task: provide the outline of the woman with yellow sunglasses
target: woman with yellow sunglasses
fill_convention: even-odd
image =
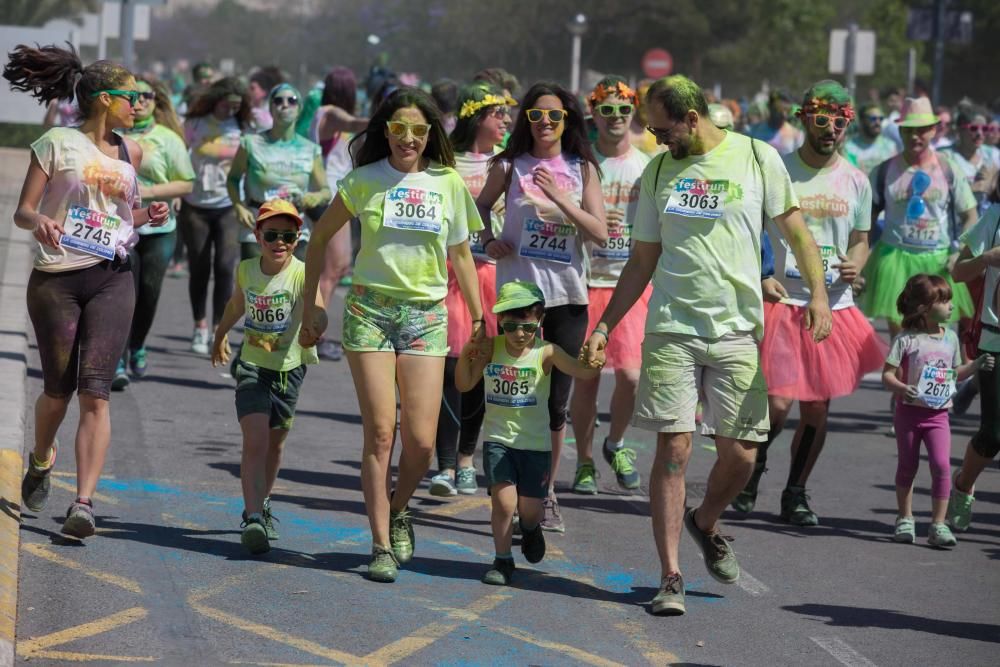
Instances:
[[[506,197],[503,231],[496,237],[488,227],[483,233],[484,248],[497,262],[497,288],[514,279],[534,283],[542,289],[547,307],[543,326],[545,339],[567,350],[579,350],[585,339],[588,323],[588,294],[585,271],[584,241],[605,242],[608,236],[601,185],[601,172],[586,135],[583,110],[574,96],[557,84],[542,82],[531,87],[525,95],[506,149],[492,159],[488,179],[476,202],[481,216],[486,217],[502,194]],[[552,452],[552,469],[542,528],[562,532],[564,528],[553,488],[564,439],[571,378],[554,369],[548,403]]]
[[[374,581],[394,582],[399,564],[409,562],[414,552],[414,535],[407,503],[428,470],[433,455],[447,351],[447,262],[449,258],[473,323],[472,339],[484,338],[483,317],[474,261],[469,246],[469,233],[483,228],[474,200],[454,167],[455,160],[436,105],[425,92],[404,86],[388,96],[376,110],[366,130],[352,140],[351,151],[358,166],[339,182],[337,195],[315,227],[306,260],[305,301],[307,305],[300,339],[303,345],[314,345],[327,326],[326,312],[316,296],[325,258],[325,247],[332,236],[356,215],[361,221],[361,240],[351,290],[345,300],[343,344],[353,376],[363,422],[362,484],[373,540],[373,552],[367,575]],[[399,392],[402,449],[394,491],[390,496],[390,461],[397,427],[396,386]]]

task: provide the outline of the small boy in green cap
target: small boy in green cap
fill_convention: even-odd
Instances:
[[[515,567],[511,549],[513,516],[517,509],[522,532],[521,551],[530,564],[540,562],[545,554],[545,541],[540,524],[551,471],[551,445],[548,426],[548,400],[552,367],[574,377],[590,380],[599,374],[604,362],[602,351],[593,366],[572,357],[562,349],[536,337],[545,312],[544,296],[538,286],[529,282],[513,281],[500,287],[494,309],[503,334],[478,343],[470,341],[463,350],[456,371],[456,386],[461,391],[470,391],[482,377],[485,381],[484,464],[492,506],[491,522],[496,553],[492,568],[483,576],[483,583],[495,585],[509,585]]]

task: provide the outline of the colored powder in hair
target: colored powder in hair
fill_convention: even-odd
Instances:
[[[851,103],[851,98],[847,89],[835,80],[824,80],[815,84],[806,91],[803,101],[803,105],[808,104],[810,100],[815,99],[830,103],[841,105],[846,105]]]

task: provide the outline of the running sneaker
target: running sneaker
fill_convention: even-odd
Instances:
[[[710,575],[721,583],[730,584],[734,583],[739,579],[740,569],[735,554],[729,543],[733,538],[721,534],[720,532],[708,533],[703,532],[697,525],[695,521],[695,508],[689,508],[684,515],[684,523],[689,533],[701,549],[707,569]]]
[[[913,543],[915,540],[915,525],[913,517],[897,517],[894,528],[893,541],[900,543]]]
[[[532,530],[522,529],[521,546],[521,550],[527,561],[533,564],[542,561],[545,555],[546,547],[542,526],[538,525]]]
[[[948,526],[943,522],[939,523],[931,523],[928,530],[928,544],[936,547],[945,548],[950,548],[956,546],[957,541]]]
[[[342,360],[343,356],[343,348],[341,343],[327,339],[323,339],[317,343],[316,348],[317,354],[320,359],[334,362]]]
[[[515,564],[513,558],[495,558],[493,564],[492,568],[485,573],[482,579],[483,584],[502,586],[509,585],[515,568]]]
[[[186,264],[183,262],[172,262],[166,271],[166,275],[171,278],[185,278],[189,276]]]
[[[577,465],[572,491],[579,494],[596,495],[598,491],[596,480],[598,474],[595,467],[594,463],[591,459],[590,461],[582,461]]]
[[[605,459],[615,473],[617,481],[620,487],[627,490],[634,490],[640,488],[640,476],[634,465],[637,455],[634,449],[623,447],[609,448],[609,440],[605,438],[602,448],[602,452]]]
[[[242,531],[241,538],[241,545],[252,555],[259,555],[267,552],[271,549],[268,538],[266,526],[264,524],[262,515],[255,513],[245,518],[241,524]]]
[[[947,520],[953,530],[960,532],[965,532],[970,527],[972,514],[971,509],[975,499],[972,494],[965,493],[959,490],[953,481],[951,493],[947,510]]]
[[[475,495],[478,491],[478,485],[476,477],[476,468],[471,466],[469,467],[461,467],[457,469],[455,484],[457,492],[464,495]]]
[[[141,378],[145,376],[147,372],[147,352],[144,346],[131,352],[129,365],[131,373],[134,377]]]
[[[29,510],[39,512],[44,509],[50,492],[51,483],[50,474],[54,467],[57,449],[57,444],[54,444],[51,456],[46,467],[39,466],[33,452],[29,453],[29,460],[28,467],[22,482],[21,489],[22,501]]]
[[[263,523],[267,533],[268,540],[273,541],[278,540],[280,536],[278,532],[274,526],[274,522],[280,521],[274,516],[271,510],[271,500],[269,496],[265,498],[263,505],[262,514]]]
[[[202,355],[206,355],[210,354],[210,347],[211,339],[208,327],[204,328],[195,328],[192,337],[190,350],[196,354]]]
[[[565,526],[561,514],[558,502],[554,493],[550,491],[548,495],[543,501],[543,518],[540,525],[544,530],[561,533],[565,533]]]
[[[119,359],[111,385],[111,389],[114,391],[123,391],[129,385],[130,381],[126,371],[126,366],[124,360]]]
[[[371,581],[390,583],[395,581],[397,577],[399,564],[392,550],[374,544],[372,551],[372,558],[368,567],[368,577]]]
[[[449,497],[456,496],[458,492],[452,479],[446,472],[441,472],[431,478],[431,482],[429,490],[430,495],[440,497]]]
[[[651,602],[651,613],[659,615],[682,615],[686,612],[685,601],[685,594],[683,577],[678,573],[673,573],[662,578],[658,592]]]
[[[67,515],[62,528],[62,533],[76,538],[81,539],[94,535],[96,528],[92,502],[89,500],[84,501],[78,498],[70,505],[67,511]]]
[[[398,512],[390,512],[390,544],[396,560],[398,564],[405,564],[411,560],[414,552],[415,540],[411,517],[408,509],[404,509]]]
[[[745,514],[750,513],[754,508],[758,493],[758,488],[761,477],[767,470],[764,463],[755,463],[754,470],[749,481],[745,487],[731,503],[732,508],[738,512]]]
[[[780,518],[797,526],[805,527],[818,525],[819,521],[817,516],[810,508],[808,504],[809,497],[804,487],[787,486],[782,493]]]

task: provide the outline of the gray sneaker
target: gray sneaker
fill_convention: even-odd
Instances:
[[[559,505],[554,493],[550,492],[548,496],[543,501],[543,518],[540,524],[543,530],[562,533],[565,533],[565,526],[561,516]]]
[[[459,494],[468,495],[475,495],[478,491],[478,485],[476,477],[476,468],[471,466],[469,467],[460,467],[456,472],[456,489]]]
[[[263,521],[267,534],[268,540],[273,541],[278,540],[280,536],[273,523],[279,521],[276,516],[272,513],[271,506],[271,500],[269,496],[264,499],[262,515]]]
[[[71,505],[67,511],[67,517],[62,528],[62,533],[74,537],[81,539],[95,535],[96,526],[93,511],[93,507],[91,502],[80,502],[79,499]]]
[[[684,515],[684,523],[689,533],[701,549],[709,575],[721,583],[728,584],[734,583],[739,579],[740,569],[735,554],[729,543],[732,539],[717,532],[709,534],[703,532],[697,525],[695,521],[695,508],[689,508]]]
[[[651,613],[659,615],[682,615],[686,612],[684,583],[682,575],[674,573],[663,577],[658,592],[651,602]]]
[[[441,472],[431,478],[429,490],[430,495],[440,497],[451,497],[457,495],[458,492],[452,479],[446,472]]]
[[[54,446],[52,455],[48,467],[43,468],[38,466],[33,453],[29,453],[29,461],[27,470],[22,481],[21,492],[23,504],[31,511],[38,512],[43,510],[47,502],[51,485],[50,474],[54,466],[57,446]]]
[[[261,515],[257,514],[253,514],[246,518],[241,525],[242,530],[241,537],[241,545],[252,555],[259,555],[268,552],[271,548],[269,542],[266,529]]]

